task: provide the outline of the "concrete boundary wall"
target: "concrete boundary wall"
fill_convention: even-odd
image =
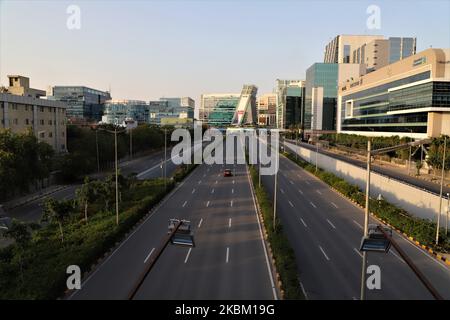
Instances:
[[[371,192],[370,196],[375,198],[380,194],[387,201],[407,211],[412,215],[429,220],[436,221],[439,210],[439,196],[411,185],[378,173],[371,172]],[[335,158],[319,153],[317,159],[318,167],[322,169],[330,172],[344,179],[348,182],[357,185],[361,190],[365,190],[366,180],[366,170],[362,168]],[[286,146],[295,151],[305,160],[313,164],[316,162],[316,152],[311,150],[300,147],[285,141]],[[445,227],[447,212],[446,214],[447,199],[443,198],[442,205],[441,226]]]

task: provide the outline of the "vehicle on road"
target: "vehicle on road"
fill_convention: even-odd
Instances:
[[[12,224],[12,219],[8,217],[0,217],[0,234],[2,234],[4,232],[8,231]]]
[[[231,169],[225,169],[224,172],[224,177],[228,177],[232,176],[232,172]]]
[[[194,236],[192,231],[191,230],[191,225],[190,221],[185,220],[181,220],[181,222],[181,223],[174,235],[172,236],[171,241],[172,244],[191,246],[195,247]],[[168,234],[172,233],[172,232],[175,227],[180,221],[180,220],[176,219],[170,219],[169,221],[168,230]]]

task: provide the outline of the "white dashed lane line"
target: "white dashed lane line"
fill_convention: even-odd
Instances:
[[[185,259],[184,263],[187,263],[188,260],[191,252],[192,248],[189,248],[188,252]]]
[[[206,206],[207,207],[209,207],[210,201],[207,201]]]
[[[147,256],[144,261],[144,263],[146,263],[148,259],[149,259],[153,252],[154,252],[155,248],[153,248]]]
[[[230,262],[229,261],[229,247],[227,247],[226,256],[226,263]]]
[[[332,222],[330,220],[326,219],[326,221],[330,224],[333,229],[337,229],[336,228]]]
[[[300,219],[305,228],[307,228],[307,224],[305,222],[301,217]]]
[[[360,251],[355,248],[352,249],[362,258],[363,256]]]
[[[196,189],[195,188],[192,190],[192,194],[195,193]]]
[[[338,208],[338,206],[333,202],[330,203],[336,208]]]
[[[183,207],[185,207],[187,203],[187,201],[185,201],[182,206]]]
[[[200,228],[202,224],[203,218],[201,218],[198,225],[198,228]]]
[[[356,221],[355,220],[351,220],[361,229],[363,229],[363,226]]]
[[[323,248],[319,245],[319,248],[322,253],[326,259],[326,260],[330,261],[329,257],[328,257]]]
[[[291,207],[295,207],[294,206],[291,201],[288,201]]]
[[[317,208],[315,204],[312,202],[310,202],[311,206],[315,208]]]

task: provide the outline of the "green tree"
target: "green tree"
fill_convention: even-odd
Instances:
[[[91,181],[90,181],[89,177],[85,177],[83,185],[78,189],[76,191],[76,200],[79,206],[80,207],[84,208],[84,213],[85,221],[87,224],[88,220],[88,205],[96,199],[98,193],[98,189],[94,186],[97,186]]]
[[[58,201],[52,198],[48,198],[44,201],[43,208],[43,216],[42,220],[58,224],[59,230],[60,232],[61,242],[64,242],[64,237],[63,226],[65,221],[69,216],[73,209],[73,204],[71,200],[66,200]]]

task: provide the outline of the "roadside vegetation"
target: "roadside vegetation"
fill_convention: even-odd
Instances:
[[[274,230],[273,211],[273,204],[268,194],[262,185],[259,188],[258,177],[258,171],[253,165],[249,165],[250,172],[256,196],[263,218],[264,226],[268,236],[267,238],[271,246],[276,268],[280,276],[281,284],[285,299],[305,299],[300,287],[299,280],[298,270],[294,252],[286,236],[283,232],[283,228],[280,223],[276,223]]]
[[[66,288],[66,268],[70,265],[78,265],[84,273],[89,271],[91,267],[123,238],[149,211],[155,205],[174,188],[176,181],[180,181],[195,168],[195,165],[178,167],[173,179],[136,180],[135,177],[127,178],[120,176],[119,183],[120,200],[119,205],[119,225],[116,224],[115,203],[115,181],[113,177],[102,180],[93,180],[85,179],[74,200],[57,200],[50,198],[45,201],[43,209],[43,225],[29,224],[14,221],[12,226],[5,236],[15,239],[13,244],[0,250],[0,299],[54,299],[62,296]]]
[[[411,215],[406,211],[391,204],[384,200],[379,200],[370,198],[370,211],[377,217],[387,222],[399,230],[412,237],[421,243],[432,248],[436,251],[445,253],[450,252],[450,239],[445,233],[445,229],[441,228],[440,232],[439,245],[435,246],[436,227],[436,223],[432,222],[428,220],[415,217]],[[294,154],[284,152],[285,156],[304,169],[317,177],[348,198],[354,201],[360,205],[365,207],[365,193],[356,186],[349,183],[343,179],[329,172],[320,169],[316,170],[315,166],[299,158],[297,160]]]

